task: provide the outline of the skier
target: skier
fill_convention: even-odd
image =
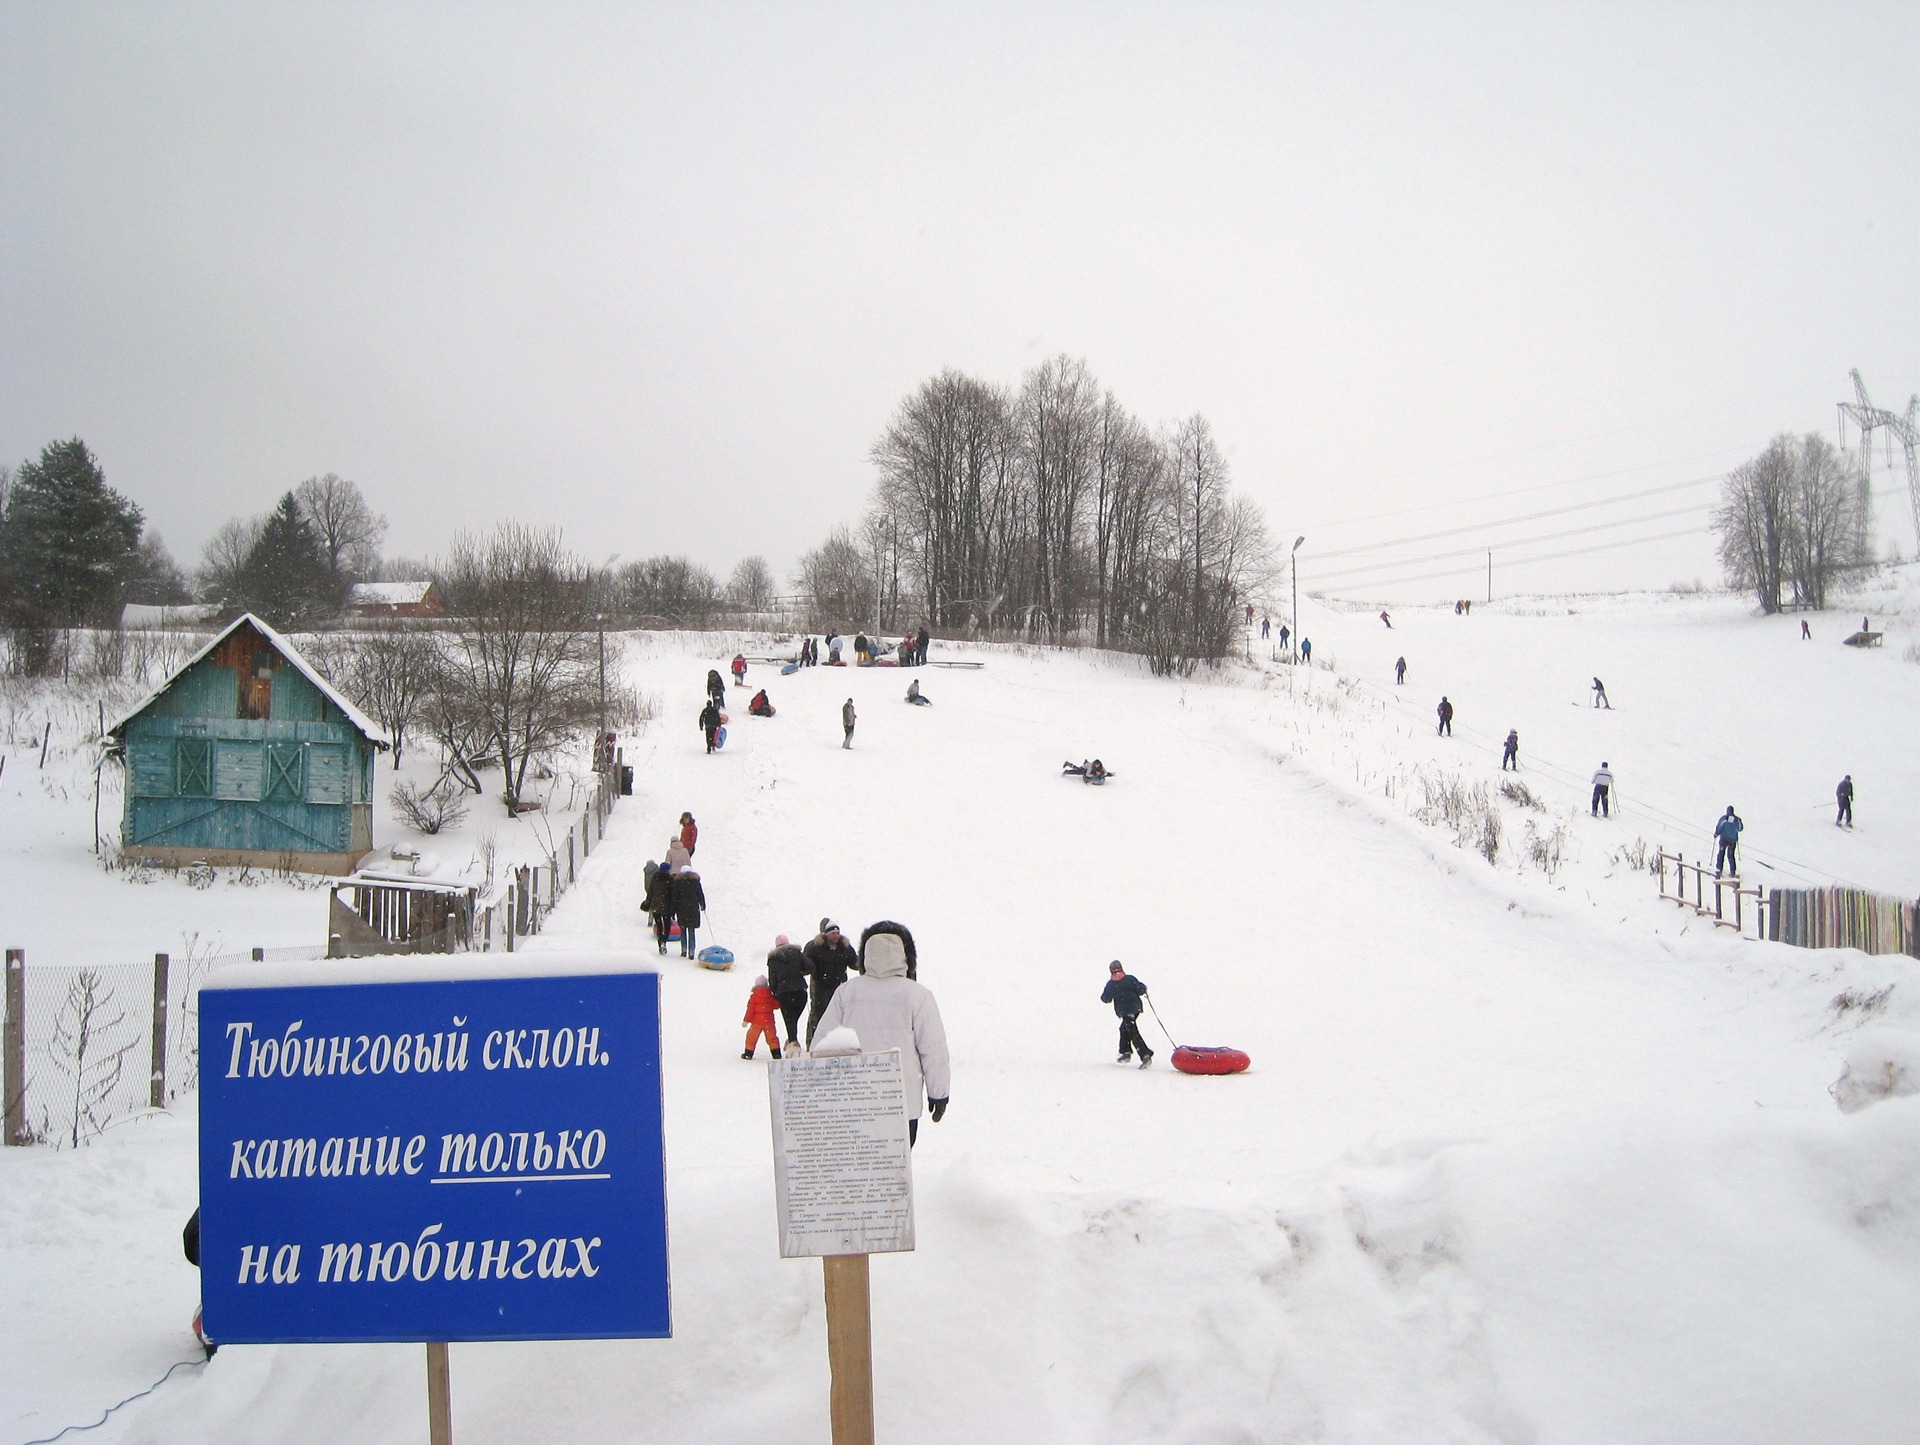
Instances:
[[[1395,675],[1396,685],[1403,685],[1406,672],[1406,659],[1402,656],[1396,659],[1395,668]]]
[[[1388,611],[1382,610],[1379,616],[1384,625],[1390,630],[1392,630],[1392,625]]]
[[[1278,635],[1277,641],[1280,647],[1285,648],[1288,644],[1290,633],[1290,629],[1288,625],[1283,623]]]
[[[1851,829],[1853,825],[1852,812],[1854,789],[1850,775],[1845,775],[1837,787],[1836,796],[1838,808],[1836,819],[1836,826],[1843,826]]]
[[[731,663],[731,671],[736,685],[743,685],[747,669],[747,664],[743,654],[736,654]]]
[[[1270,622],[1268,617],[1262,615],[1261,622],[1261,640],[1268,640],[1269,636]]]
[[[1517,757],[1519,748],[1519,741],[1516,729],[1511,729],[1505,740],[1501,766],[1504,773],[1510,766],[1513,770],[1518,771]]]
[[[811,1003],[807,1032],[807,1045],[811,1047],[818,1026],[834,994],[846,981],[850,970],[858,965],[858,954],[842,935],[838,924],[824,917],[820,924],[820,932],[805,948],[803,956],[811,989]]]
[[[1610,818],[1610,795],[1614,779],[1605,760],[1592,778],[1593,790],[1590,812],[1594,816],[1600,816],[1604,811]]]
[[[1737,878],[1738,874],[1737,854],[1743,823],[1736,813],[1733,805],[1729,805],[1713,830],[1717,845],[1716,854],[1716,878],[1720,877],[1723,866],[1728,873]]]
[[[775,711],[768,698],[765,689],[760,689],[749,703],[749,715],[771,718],[775,715]]]
[[[808,1001],[807,961],[801,949],[791,943],[786,934],[776,936],[775,946],[768,956],[767,971],[770,987],[781,1011],[785,1028],[786,1047],[797,1047],[799,1021]]]
[[[861,936],[859,972],[835,992],[819,1023],[824,1033],[845,1025],[858,1035],[863,1052],[899,1049],[906,1078],[910,1148],[916,1141],[923,1096],[927,1112],[935,1123],[942,1119],[950,1097],[950,1060],[944,1028],[934,995],[916,980],[916,952],[911,933],[901,924],[883,920],[868,927]]]
[[[672,876],[671,885],[672,911],[681,928],[681,952],[683,957],[694,958],[696,951],[695,935],[701,921],[702,911],[707,905],[700,877],[690,866],[676,870]]]
[[[1603,682],[1597,676],[1592,679],[1592,691],[1594,695],[1593,707],[1598,708],[1604,708],[1611,710]]]
[[[659,865],[648,864],[643,907],[649,918],[659,954],[665,954],[673,917],[672,887],[673,865],[670,860]]]
[[[723,706],[725,702],[725,685],[718,670],[710,669],[707,680],[707,691],[709,699],[716,707]]]
[[[1141,981],[1127,973],[1119,959],[1109,965],[1109,979],[1101,996],[1101,1002],[1111,1004],[1120,1021],[1118,1064],[1131,1062],[1135,1051],[1139,1056],[1139,1068],[1147,1068],[1155,1055],[1139,1032],[1138,1021],[1143,1009],[1147,988]]]
[[[919,681],[915,678],[910,684],[905,697],[905,701],[911,704],[923,706],[931,705],[931,700],[921,695]]]
[[[691,812],[683,812],[680,819],[681,827],[679,837],[681,845],[686,851],[689,861],[697,849],[698,827]]]
[[[718,747],[718,732],[723,723],[723,715],[717,703],[710,699],[700,714],[699,725],[705,735],[706,751],[709,755]]]
[[[843,705],[842,712],[842,719],[844,732],[843,749],[850,749],[857,716],[852,698],[850,696]]]
[[[1302,638],[1300,645],[1300,653],[1303,663],[1310,664],[1311,658],[1311,644],[1310,639]]]
[[[1451,736],[1454,713],[1454,709],[1448,698],[1444,694],[1437,708],[1438,724],[1437,735]]]
[[[1245,618],[1247,626],[1251,627],[1253,621],[1255,609],[1251,603],[1245,605]]]

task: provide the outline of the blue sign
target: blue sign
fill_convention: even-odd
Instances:
[[[216,1343],[438,1341],[661,1337],[671,1335],[664,1174],[658,975],[611,972],[287,987],[205,988],[200,996],[200,1184],[204,1323]]]

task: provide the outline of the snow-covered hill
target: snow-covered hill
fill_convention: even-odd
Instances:
[[[1318,668],[1287,669],[1262,656],[1186,683],[1151,679],[1130,660],[1012,648],[934,648],[987,666],[919,673],[933,708],[905,707],[897,671],[754,669],[780,716],[736,719],[726,751],[705,757],[693,719],[713,650],[636,648],[628,671],[666,710],[638,749],[639,787],[538,946],[645,951],[638,874],[684,808],[698,815],[713,938],[743,955],[732,975],[664,961],[674,1340],[454,1348],[455,1432],[471,1441],[826,1440],[826,1377],[819,1266],[777,1259],[764,1072],[738,1059],[746,987],[774,934],[895,917],[913,928],[954,1049],[953,1107],[916,1150],[919,1252],[874,1262],[876,1374],[883,1440],[1906,1440],[1920,1405],[1920,1097],[1897,1094],[1846,1114],[1828,1091],[1842,1071],[1913,1060],[1915,963],[1738,941],[1659,901],[1636,849],[1662,843],[1696,856],[1726,802],[1747,818],[1752,873],[1914,892],[1920,872],[1913,581],[1899,578],[1871,603],[1888,645],[1866,653],[1837,645],[1846,617],[1760,621],[1737,599],[1665,596],[1542,600],[1483,609],[1307,612]],[[17,1326],[0,1346],[0,1419],[23,1441],[92,1416],[184,1357],[196,1283],[176,1244],[193,1196],[193,1120],[187,1111],[118,1129],[87,1151],[0,1156],[0,1305]],[[424,1433],[418,1347],[232,1349],[116,1415],[97,1440],[416,1440]],[[1111,957],[1135,970],[1179,1039],[1248,1049],[1254,1070],[1222,1080],[1115,1067],[1113,1015],[1096,1001]],[[1414,816],[1434,779],[1498,782],[1499,739],[1514,726],[1538,811],[1502,801],[1503,845],[1492,864]],[[1622,816],[1588,818],[1586,777],[1605,758],[1621,778]],[[1561,834],[1565,863],[1550,877],[1523,857],[1526,826]],[[1099,754],[1118,775],[1105,790],[1060,780],[1059,762]],[[1858,830],[1833,829],[1831,787],[1847,771],[1860,789]],[[1444,692],[1459,709],[1454,739],[1435,738],[1431,711]],[[861,714],[853,750],[841,750],[838,707],[851,694]],[[1596,673],[1615,707],[1588,706]]]

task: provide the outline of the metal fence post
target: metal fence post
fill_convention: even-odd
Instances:
[[[149,1106],[156,1109],[165,1107],[166,1097],[167,1028],[169,1009],[169,956],[165,953],[155,953],[153,969],[153,997],[151,1035]]]
[[[4,1144],[20,1147],[31,1142],[26,1127],[25,1088],[25,991],[24,978],[25,958],[23,949],[6,949],[5,954],[4,1106]]]

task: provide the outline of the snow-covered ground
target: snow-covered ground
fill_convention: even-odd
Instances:
[[[1846,614],[1814,617],[1815,642],[1725,596],[1589,597],[1452,609],[1304,610],[1320,669],[1285,669],[1262,657],[1188,682],[1151,679],[1130,660],[1032,649],[935,647],[986,667],[918,673],[934,707],[907,708],[896,670],[754,671],[780,716],[736,719],[726,751],[705,757],[694,721],[705,670],[730,642],[635,645],[627,675],[665,709],[640,745],[638,785],[537,947],[643,952],[638,876],[684,808],[698,815],[712,939],[743,955],[731,975],[665,961],[668,1154],[676,1333],[671,1341],[455,1347],[454,1428],[461,1441],[827,1440],[825,1346],[818,1265],[777,1259],[764,1070],[738,1059],[746,987],[774,934],[895,917],[913,928],[954,1049],[953,1107],[916,1150],[919,1251],[874,1261],[876,1383],[883,1440],[1907,1441],[1920,1414],[1920,1124],[1914,962],[1735,940],[1658,900],[1635,845],[1699,851],[1727,802],[1748,821],[1749,875],[1780,883],[1839,880],[1912,896],[1920,871],[1913,719],[1920,714],[1920,581],[1898,574]],[[88,1149],[0,1154],[0,1421],[23,1442],[87,1419],[187,1356],[196,1280],[177,1247],[193,1198],[194,1117],[185,1109],[118,1128]],[[419,1347],[235,1347],[117,1414],[95,1440],[420,1440],[425,1423]],[[1115,1067],[1113,1015],[1096,1001],[1111,957],[1133,968],[1180,1039],[1245,1047],[1254,1069],[1224,1080]],[[1435,777],[1498,783],[1499,739],[1515,726],[1540,812],[1502,802],[1506,844],[1493,865],[1412,816]],[[86,868],[88,823],[5,863],[10,898],[60,899]],[[241,934],[231,910],[264,890],[195,892],[166,926]],[[1605,758],[1620,778],[1621,816],[1589,819],[1586,777]],[[1565,862],[1551,878],[1523,859],[1525,827],[1564,830]],[[1105,790],[1059,780],[1059,762],[1099,754],[1117,774]],[[1832,827],[1832,787],[1848,771],[1860,789],[1854,833]],[[1878,652],[1838,646],[1864,606],[1890,634]],[[1829,1090],[1846,1066],[1871,1083],[1844,1113]],[[851,752],[840,749],[839,704],[851,694],[862,716]],[[1440,694],[1459,708],[1454,739],[1432,735]],[[1613,711],[1588,706],[1592,675],[1606,679]]]

